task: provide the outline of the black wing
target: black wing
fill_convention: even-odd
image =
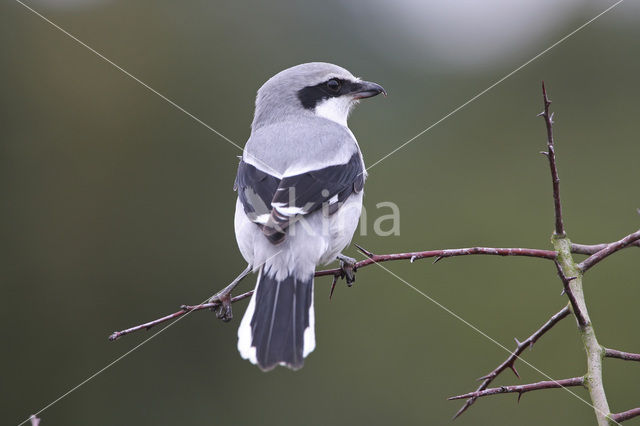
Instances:
[[[325,168],[279,179],[259,170],[243,161],[240,163],[235,187],[238,191],[240,199],[249,218],[260,225],[263,232],[274,244],[284,240],[286,230],[293,221],[326,205],[328,214],[333,214],[352,193],[362,191],[364,184],[363,165],[359,154],[355,153],[346,164],[330,166]]]
[[[260,170],[253,166],[241,160],[239,165],[234,188],[238,193],[239,198],[244,208],[245,212],[251,221],[258,223],[262,220],[263,215],[270,215],[272,208],[271,203],[280,183],[280,179]]]

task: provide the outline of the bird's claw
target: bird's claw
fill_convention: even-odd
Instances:
[[[330,299],[332,298],[335,288],[337,282],[340,277],[346,280],[347,286],[351,287],[355,281],[356,263],[356,259],[346,256],[340,253],[337,257],[340,263],[340,273],[335,275],[334,275],[330,291]]]
[[[355,274],[356,270],[355,266],[357,262],[355,258],[348,257],[341,254],[338,257],[339,262],[340,260],[341,278],[345,279],[347,286],[351,287],[356,278]]]
[[[212,307],[211,310],[216,312],[217,318],[222,320],[225,322],[229,322],[233,317],[231,303],[232,305],[232,299],[231,294],[240,281],[246,277],[252,271],[252,266],[248,265],[243,272],[240,273],[232,282],[209,299],[207,303],[215,303],[217,306]]]
[[[225,322],[229,322],[233,317],[231,303],[231,296],[230,292],[221,292],[214,295],[210,300],[209,298],[209,303],[218,303],[218,307],[213,308],[216,313],[216,317],[221,320]]]

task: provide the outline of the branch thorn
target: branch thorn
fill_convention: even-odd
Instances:
[[[335,289],[338,278],[338,275],[334,275],[334,276],[331,287],[330,291],[330,295],[329,299],[331,300]]]
[[[517,378],[521,378],[520,377],[514,365],[512,364],[509,366],[510,368],[516,376]]]
[[[358,244],[354,243],[354,245],[361,253],[370,258],[374,257],[375,255],[371,252],[363,248],[363,247]]]
[[[542,82],[542,88],[544,100],[545,104],[551,104],[551,100],[549,98],[548,100],[545,84],[543,80]]]

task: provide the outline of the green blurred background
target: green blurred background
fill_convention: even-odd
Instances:
[[[233,233],[234,181],[238,150],[18,4],[8,0],[0,5],[0,133],[0,259],[2,342],[1,423],[15,425],[151,335],[144,332],[110,343],[108,334],[173,311],[182,303],[197,303],[217,291],[244,267]],[[492,1],[214,2],[33,0],[34,8],[242,146],[249,135],[255,92],[267,78],[286,67],[313,60],[334,62],[384,86],[390,95],[363,102],[349,120],[369,165],[610,5],[611,1]],[[545,145],[544,124],[536,115],[541,109],[540,80],[546,80],[556,115],[557,150],[567,231],[575,242],[592,243],[615,240],[638,228],[640,134],[640,5],[627,1],[371,170],[365,200],[371,226],[379,201],[394,201],[401,209],[400,237],[356,236],[353,240],[378,253],[479,245],[548,248],[553,223],[548,164],[538,153]],[[193,313],[41,414],[43,425],[198,424],[340,425],[446,424],[460,405],[445,398],[476,389],[476,380],[503,360],[507,353],[381,269],[371,267],[360,271],[353,289],[340,284],[329,303],[329,279],[316,280],[317,348],[299,373],[281,369],[265,374],[238,357],[235,332],[247,302],[234,305],[235,321],[224,325],[208,312]],[[553,266],[539,259],[472,257],[439,262],[390,263],[385,266],[510,348],[514,337],[525,338],[565,304]],[[601,344],[623,350],[640,352],[637,318],[639,251],[628,249],[596,267],[585,279],[586,296]],[[482,399],[456,425],[593,425],[593,409],[561,389],[525,395],[518,405],[513,395]],[[584,373],[584,354],[573,320],[569,318],[541,340],[525,359],[556,379]],[[610,359],[605,362],[605,382],[612,410],[621,411],[640,405],[640,367]],[[520,381],[507,371],[496,385],[543,380],[543,376],[519,362]],[[250,289],[254,277],[241,286]]]

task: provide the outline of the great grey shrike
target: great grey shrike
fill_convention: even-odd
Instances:
[[[357,78],[344,68],[329,63],[316,62],[298,65],[280,72],[271,78],[258,90],[251,132],[240,161],[234,188],[238,193],[234,222],[237,242],[243,256],[253,270],[258,273],[257,286],[238,330],[238,348],[241,355],[267,372],[279,364],[295,370],[303,366],[304,358],[315,349],[313,278],[316,267],[338,259],[349,260],[340,253],[350,243],[360,217],[366,173],[360,148],[347,123],[349,113],[359,100],[386,93],[380,85]]]

